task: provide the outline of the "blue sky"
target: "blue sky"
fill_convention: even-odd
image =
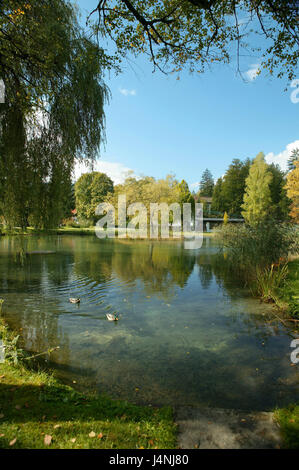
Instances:
[[[105,80],[111,91],[112,97],[110,104],[106,106],[107,134],[106,150],[102,150],[96,169],[107,172],[117,183],[121,181],[126,171],[131,168],[137,175],[143,174],[159,178],[173,172],[179,180],[185,179],[193,189],[206,167],[211,170],[215,178],[223,175],[234,157],[242,159],[254,156],[262,150],[267,156],[267,160],[280,163],[283,168],[292,149],[299,145],[299,103],[291,102],[291,93],[295,91],[286,80],[271,79],[263,74],[252,80],[258,61],[257,57],[247,58],[242,68],[248,79],[247,84],[236,74],[234,63],[229,66],[218,65],[203,75],[199,74],[191,75],[185,71],[178,81],[176,75],[166,76],[158,71],[152,74],[152,66],[144,56],[124,63],[124,72],[118,76],[106,76]],[[96,0],[77,0],[78,5],[82,8],[83,17],[96,6]],[[87,169],[78,166],[76,172],[77,176]]]

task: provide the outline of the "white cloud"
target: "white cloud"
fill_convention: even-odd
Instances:
[[[246,78],[250,81],[252,81],[256,79],[259,73],[260,69],[260,64],[252,64],[247,72],[245,72],[245,74]]]
[[[276,155],[272,152],[268,153],[265,158],[267,162],[267,163],[272,164],[270,163],[278,164],[280,164],[279,165],[283,171],[287,170],[287,164],[289,157],[290,159],[291,154],[294,149],[299,148],[299,140],[297,140],[287,145],[285,149],[281,152]]]
[[[123,183],[128,174],[134,171],[120,163],[114,162],[116,163],[101,160],[97,160],[92,167],[88,166],[84,163],[79,163],[79,162],[75,165],[74,176],[75,182],[82,174],[93,171],[98,171],[107,174],[112,180],[115,184],[119,184]]]
[[[136,96],[137,93],[135,89],[131,89],[131,90],[124,88],[119,88],[119,91],[122,95],[127,96]]]

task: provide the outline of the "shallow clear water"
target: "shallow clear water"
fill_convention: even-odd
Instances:
[[[141,403],[184,405],[200,405],[244,409],[270,409],[299,399],[299,366],[290,366],[290,341],[299,335],[275,320],[272,307],[253,299],[225,270],[225,263],[212,239],[206,238],[200,251],[184,250],[181,242],[104,241],[92,236],[63,236],[49,237],[0,238],[0,297],[5,299],[3,314],[12,328],[20,329],[24,346],[31,351],[44,351],[51,347],[61,346],[59,350],[52,354],[48,365],[56,370],[58,376],[68,383],[75,381],[78,388],[106,392],[113,396]],[[108,323],[105,314],[116,311],[121,315],[119,323]],[[20,264],[20,251],[25,252],[49,250],[56,253],[27,255]],[[69,304],[69,297],[81,297],[81,305]]]

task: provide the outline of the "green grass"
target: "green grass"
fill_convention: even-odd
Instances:
[[[64,449],[130,449],[149,448],[168,449],[175,448],[176,436],[176,427],[173,422],[172,412],[170,408],[158,408],[134,405],[121,401],[116,401],[104,396],[87,396],[59,383],[56,379],[46,373],[33,371],[28,369],[21,365],[17,366],[5,363],[0,365],[0,448],[9,448],[12,441],[17,440],[11,447],[16,448],[39,449],[47,448]],[[44,442],[46,435],[52,436],[51,446],[47,446]]]
[[[275,417],[280,427],[284,443],[284,447],[290,449],[299,449],[299,405],[290,405],[286,408],[280,409],[275,411]]]
[[[96,231],[94,227],[83,228],[77,227],[62,227],[54,229],[46,229],[44,230],[40,229],[36,229],[32,227],[28,227],[25,231],[17,228],[9,230],[10,229],[3,228],[1,234],[10,236],[21,235],[43,234],[47,235],[52,234],[76,234],[81,235],[88,234],[92,234]]]
[[[89,235],[95,233],[95,227],[85,227],[87,228],[78,227],[64,226],[66,227],[61,227],[54,229],[48,229],[44,230],[40,229],[36,229],[32,227],[28,227],[26,231],[17,228],[10,230],[3,228],[0,234],[4,236],[5,235],[11,236],[20,235],[31,235],[38,234],[53,235],[57,234],[61,235],[65,234],[66,235]],[[205,232],[201,234],[205,237],[212,237],[216,234],[212,232],[209,233]],[[173,239],[171,238],[165,241],[175,240],[173,241],[180,241],[180,239]],[[117,236],[117,227],[116,229],[116,238]]]
[[[288,263],[288,273],[285,285],[280,291],[280,296],[281,300],[285,302],[288,306],[288,313],[294,317],[299,319],[299,260],[297,259]]]
[[[292,404],[287,407],[282,409],[276,410],[275,416],[280,426],[284,442],[284,448],[299,449],[299,404]],[[286,284],[281,294],[283,300],[289,304],[289,311],[294,317],[299,319],[299,260],[295,260],[288,263],[289,269]]]
[[[86,395],[60,383],[50,373],[34,370],[27,365],[26,352],[18,349],[17,340],[13,332],[8,329],[0,317],[0,335],[6,347],[6,362],[0,365],[0,448],[12,448],[41,449],[45,448],[62,449],[148,449],[173,449],[176,445],[176,426],[173,420],[173,413],[171,408],[160,408],[148,406],[139,406],[122,401],[114,400],[105,395]],[[45,436],[51,436],[51,442],[50,446],[45,443]]]

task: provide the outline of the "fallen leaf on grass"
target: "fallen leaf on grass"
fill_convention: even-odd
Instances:
[[[45,435],[44,442],[44,444],[49,446],[50,445],[51,445],[52,440],[52,436],[48,435]]]
[[[95,431],[94,433],[93,431],[89,433],[89,437],[92,438],[94,438],[96,436]]]
[[[5,437],[5,435],[4,434],[0,434],[0,438]]]
[[[103,434],[101,433],[100,434],[99,433],[97,437],[99,438],[97,439],[102,439],[103,438]]]
[[[72,438],[71,441],[73,443],[77,442],[76,441],[76,438]]]
[[[9,445],[12,446],[16,443],[17,439],[16,438],[14,439],[11,441],[10,441]]]
[[[61,427],[61,425],[57,424],[54,426],[54,429],[57,429]]]

